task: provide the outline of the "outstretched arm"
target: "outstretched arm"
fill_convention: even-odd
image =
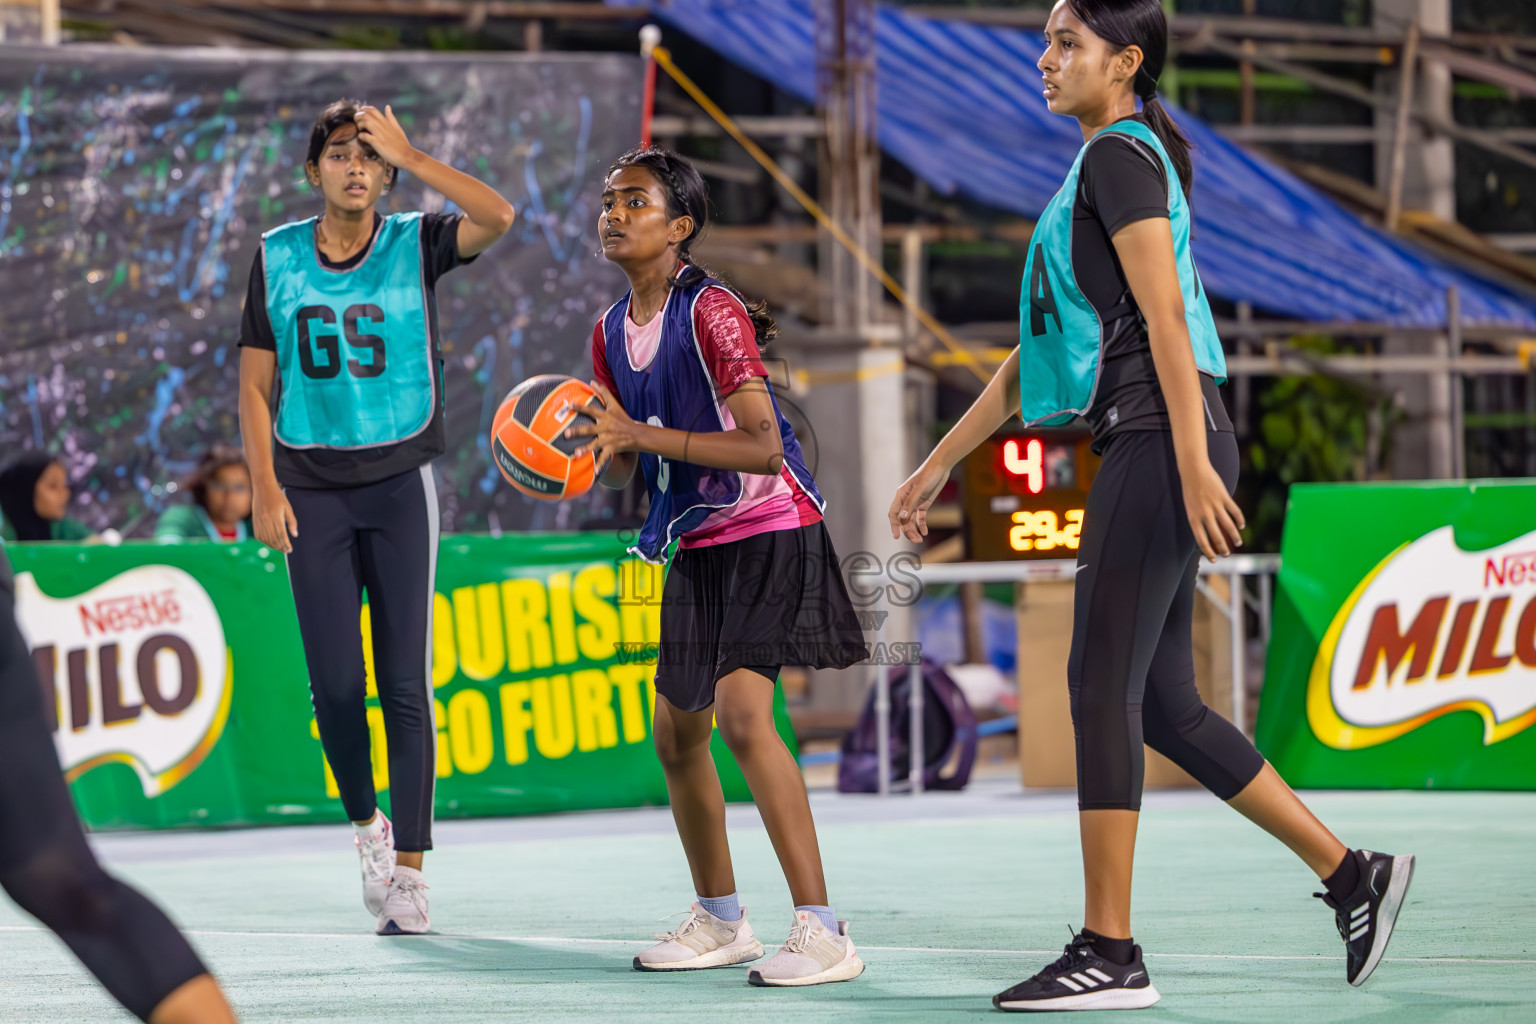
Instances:
[[[940,492],[954,465],[1005,424],[1020,411],[1019,351],[1016,347],[999,368],[983,392],[924,462],[898,490],[888,513],[893,539],[903,537],[918,544],[927,533],[926,512]]]
[[[387,162],[414,175],[462,209],[465,215],[459,222],[457,242],[460,258],[468,259],[486,249],[510,229],[515,217],[514,207],[492,188],[472,176],[451,167],[412,146],[389,105],[382,111],[366,105],[356,115],[360,141],[365,143]]]

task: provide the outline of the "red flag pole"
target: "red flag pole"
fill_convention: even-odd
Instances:
[[[641,116],[641,146],[649,146],[652,141],[652,122],[654,113],[657,67],[654,57],[654,50],[661,42],[661,30],[655,24],[647,24],[640,30],[641,55],[645,63]]]

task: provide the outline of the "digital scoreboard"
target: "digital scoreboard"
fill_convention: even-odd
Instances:
[[[979,561],[1075,558],[1080,543],[1087,493],[1100,459],[1089,450],[1090,438],[1076,431],[1049,431],[992,437],[978,447],[962,462],[961,497],[968,559]]]

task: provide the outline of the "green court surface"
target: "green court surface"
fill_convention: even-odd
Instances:
[[[869,965],[862,979],[802,991],[752,989],[740,968],[673,976],[634,973],[629,960],[667,915],[691,902],[689,876],[666,809],[439,824],[427,870],[435,935],[377,939],[361,902],[350,835],[345,826],[101,837],[96,845],[112,868],[148,890],[182,922],[248,1022],[385,1020],[405,1022],[574,1021],[943,1021],[991,1016],[990,995],[1036,970],[1059,952],[1082,913],[1075,806],[1067,795],[1020,795],[1016,784],[989,782],[965,793],[879,799],[813,794],[832,897]],[[1136,877],[1135,932],[1163,1001],[1139,1016],[1160,1021],[1536,1021],[1536,794],[1439,793],[1311,793],[1313,808],[1350,844],[1419,855],[1417,875],[1386,960],[1362,990],[1345,984],[1341,944],[1328,909],[1311,897],[1317,883],[1289,853],[1204,793],[1150,793],[1144,807]],[[127,1020],[51,935],[0,901],[0,1021],[10,1024]],[[781,942],[790,922],[788,894],[754,810],[743,806],[730,811],[738,885],[764,944]]]

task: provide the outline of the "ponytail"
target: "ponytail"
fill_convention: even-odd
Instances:
[[[1137,70],[1132,90],[1142,104],[1142,111],[1148,126],[1161,142],[1179,178],[1187,202],[1190,196],[1193,174],[1190,142],[1169,115],[1157,96],[1157,84],[1167,58],[1168,25],[1161,0],[1068,0],[1069,9],[1096,35],[1121,51],[1133,45],[1141,48],[1143,59]]]
[[[1178,176],[1186,202],[1190,199],[1193,177],[1193,168],[1191,156],[1191,143],[1171,117],[1153,90],[1151,95],[1142,98],[1142,111],[1148,126],[1161,142]]]
[[[680,256],[686,263],[676,277],[668,279],[668,285],[679,288],[689,288],[708,277],[713,278],[740,301],[745,308],[752,323],[757,343],[760,350],[779,335],[779,329],[764,300],[747,298],[721,276],[695,262],[687,250],[688,242],[680,251]]]
[[[641,167],[652,173],[666,194],[668,219],[674,220],[686,216],[693,218],[694,230],[678,245],[678,255],[684,265],[674,278],[668,278],[668,285],[677,288],[690,288],[708,277],[714,277],[744,305],[752,322],[759,349],[778,336],[779,331],[765,301],[748,299],[722,279],[697,263],[690,250],[708,224],[708,193],[701,175],[687,160],[668,150],[648,145],[631,151],[616,159],[609,169],[608,174],[627,167]]]

